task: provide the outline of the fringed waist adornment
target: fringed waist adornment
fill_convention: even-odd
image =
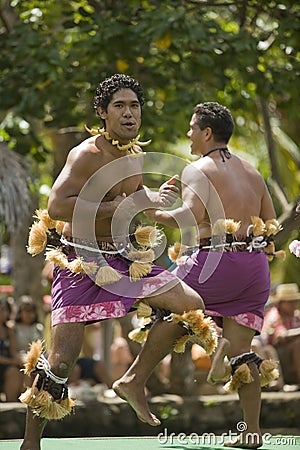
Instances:
[[[259,217],[254,216],[250,218],[253,223],[248,226],[247,235],[242,238],[236,238],[236,234],[240,227],[241,222],[236,222],[232,219],[218,220],[212,227],[212,236],[200,239],[198,246],[186,246],[176,242],[173,246],[168,249],[168,254],[171,260],[179,264],[183,264],[187,258],[197,251],[232,252],[265,252],[269,261],[276,257],[283,259],[285,258],[285,252],[281,251],[275,252],[274,237],[282,228],[276,219],[268,220],[264,223]]]
[[[138,226],[134,233],[123,239],[127,242],[113,243],[100,241],[93,242],[83,239],[66,237],[61,234],[64,226],[64,222],[52,220],[49,215],[47,210],[37,210],[35,216],[38,220],[34,222],[30,229],[27,250],[32,256],[34,256],[46,250],[45,256],[47,260],[64,269],[68,269],[72,272],[85,274],[93,278],[96,284],[100,286],[117,282],[122,278],[122,274],[109,265],[106,259],[121,256],[128,261],[129,275],[131,281],[137,281],[151,272],[155,255],[152,248],[159,244],[161,240],[161,232],[156,227],[150,226]],[[68,256],[75,253],[75,256],[70,262]]]
[[[197,248],[200,250],[206,251],[233,252],[242,252],[263,251],[270,243],[274,239],[269,237],[263,236],[246,236],[236,240],[232,234],[225,233],[225,236],[214,236],[202,239],[200,239],[199,244]]]

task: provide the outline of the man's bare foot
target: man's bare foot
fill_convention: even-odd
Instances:
[[[231,371],[230,366],[226,364],[224,360],[226,355],[227,355],[230,347],[230,342],[225,338],[220,338],[217,349],[215,354],[212,360],[212,364],[211,368],[207,377],[207,382],[211,384],[215,384],[215,383],[223,381],[225,382],[229,379]]]
[[[224,442],[224,446],[227,447],[245,449],[256,449],[262,446],[263,445],[261,433],[260,432],[250,433],[248,430],[247,433],[240,435],[239,438],[233,441],[228,441]]]
[[[138,418],[143,422],[147,423],[152,426],[157,426],[161,424],[160,420],[153,414],[149,410],[145,396],[144,390],[139,388],[134,387],[133,382],[129,382],[119,379],[113,383],[112,388],[118,396],[129,403],[136,413]]]

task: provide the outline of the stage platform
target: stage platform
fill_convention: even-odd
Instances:
[[[200,450],[204,449],[211,450],[215,450],[224,449],[223,444],[224,438],[220,436],[199,436],[192,434],[187,436],[181,435],[176,436],[138,437],[112,437],[90,438],[63,438],[59,439],[53,438],[42,438],[42,450],[121,450],[172,450]],[[275,450],[279,449],[292,450],[300,450],[300,436],[295,436],[279,435],[277,436],[265,436],[265,442],[261,448],[263,450]],[[0,450],[19,450],[21,442],[21,440],[2,440],[0,443]]]

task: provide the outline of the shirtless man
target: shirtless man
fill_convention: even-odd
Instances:
[[[214,102],[208,102],[196,105],[187,135],[191,142],[191,154],[202,157],[186,166],[182,174],[182,206],[171,211],[164,211],[159,209],[146,211],[146,215],[154,221],[172,227],[181,227],[196,225],[198,245],[193,254],[182,264],[175,269],[175,273],[202,296],[206,309],[206,313],[212,315],[224,331],[208,377],[208,382],[216,382],[222,380],[226,374],[225,357],[232,358],[250,352],[252,339],[255,334],[260,332],[263,324],[264,306],[268,299],[270,284],[270,276],[267,258],[261,247],[256,249],[252,246],[250,237],[252,226],[251,216],[258,216],[264,221],[275,218],[275,213],[271,198],[261,175],[246,161],[230,153],[227,146],[234,127],[230,111],[225,107]],[[239,388],[238,392],[247,429],[238,439],[234,446],[246,448],[258,448],[262,443],[259,421],[260,409],[260,384],[257,364],[250,360],[246,362],[250,368],[254,381]],[[236,232],[232,232],[232,240],[240,243],[235,245],[226,241],[225,230],[219,238],[213,230],[219,219],[231,219],[240,224]],[[256,437],[249,441],[246,433],[255,433]]]
[[[54,184],[48,201],[48,212],[52,220],[65,222],[62,234],[65,242],[64,250],[72,249],[67,258],[72,261],[76,249],[88,248],[95,239],[99,249],[110,249],[112,256],[107,253],[107,262],[119,270],[123,276],[121,281],[102,287],[96,284],[90,276],[81,273],[77,274],[56,265],[52,288],[52,328],[51,347],[47,356],[48,362],[42,361],[42,381],[46,377],[48,385],[43,385],[44,390],[65,383],[80,353],[85,325],[106,318],[124,316],[138,298],[142,297],[154,308],[160,308],[180,314],[204,308],[201,297],[193,290],[170,273],[157,266],[152,266],[152,271],[136,283],[128,279],[128,261],[118,252],[120,243],[125,236],[112,236],[112,220],[117,208],[121,208],[124,201],[123,217],[127,217],[120,228],[125,234],[126,220],[130,221],[127,199],[131,194],[138,192],[137,204],[145,203],[145,207],[162,207],[171,205],[177,199],[178,189],[166,181],[156,193],[144,188],[142,180],[142,169],[143,157],[138,154],[140,150],[135,140],[141,123],[141,111],[144,100],[140,84],[130,77],[122,74],[116,74],[99,84],[94,101],[95,110],[104,124],[105,133],[99,131],[70,151],[66,163]],[[145,383],[155,366],[171,349],[174,342],[186,332],[176,323],[160,321],[152,327],[147,341],[133,364],[124,376],[114,384],[115,391],[131,405],[141,420],[152,426],[160,425],[159,419],[149,411],[144,392]],[[41,450],[40,441],[47,419],[34,413],[28,406],[25,436],[20,450]],[[134,152],[133,158],[129,151]],[[157,295],[152,294],[157,290]]]

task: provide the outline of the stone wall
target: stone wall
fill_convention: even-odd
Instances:
[[[170,434],[211,433],[219,434],[230,431],[236,433],[236,425],[242,418],[240,406],[236,395],[205,395],[197,397],[182,397],[175,395],[163,395],[152,398],[149,402],[152,411],[162,419],[162,426],[153,428],[139,421],[129,405],[119,398],[103,399],[80,402],[76,405],[75,413],[61,421],[54,421],[48,424],[44,433],[44,437],[90,437],[113,436],[154,436],[160,433]],[[300,392],[286,393],[264,392],[262,396],[261,425],[263,430],[278,430],[286,434],[300,434]],[[22,438],[24,430],[26,407],[19,403],[0,403],[0,439],[15,439]]]

